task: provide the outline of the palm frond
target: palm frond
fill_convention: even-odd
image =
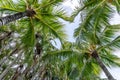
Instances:
[[[59,7],[60,6],[58,6],[54,8],[53,13],[54,16],[58,16],[57,17],[67,21],[71,21],[71,19],[68,15],[67,17],[67,11],[66,13],[64,9]]]
[[[108,55],[102,54],[101,56],[103,61],[106,65],[110,67],[111,66],[120,66],[120,63],[118,62],[120,59],[119,57],[113,54],[106,54]]]
[[[80,7],[76,7],[75,11],[73,12],[71,17],[72,17],[71,21],[73,21],[78,14],[83,10],[88,7],[96,1],[94,0],[92,1],[91,1],[88,3],[84,4],[84,6],[80,5],[78,6]],[[82,6],[82,7],[81,8],[81,6]]]
[[[79,79],[91,79],[96,80],[97,79],[100,72],[100,69],[96,63],[94,63],[92,58],[88,58],[90,59],[86,60],[86,63],[85,61],[83,66],[81,66],[81,67]],[[97,68],[96,69],[96,67],[97,67]],[[92,76],[92,77],[91,78],[91,76]]]
[[[10,11],[19,12],[23,11],[23,9],[18,7],[19,6],[12,1],[14,0],[6,0],[4,1],[0,1],[0,7],[1,9],[0,10],[4,11],[8,11],[5,13],[9,13]],[[18,1],[19,4],[24,4],[22,3]],[[16,6],[17,7],[14,6],[15,4]]]
[[[55,23],[57,23],[56,21],[55,22],[51,21],[51,22],[47,22],[47,23],[43,21],[43,19],[40,18],[41,18],[36,16],[37,19],[39,19],[42,24],[45,25],[45,27],[47,27],[54,34],[55,37],[59,38],[61,42],[62,45],[64,44],[62,43],[63,38],[61,38],[60,34],[64,35],[63,33],[62,34],[59,28],[60,28],[60,25],[59,24],[55,24]],[[55,28],[58,29],[58,30],[60,33],[58,34],[58,32],[55,30]],[[54,27],[54,25],[57,25]],[[53,25],[52,27],[51,25]],[[52,22],[52,23],[51,23]],[[54,24],[53,23],[54,23]],[[54,27],[54,28],[53,27]]]
[[[118,14],[120,14],[120,1],[119,0],[115,0],[113,3],[117,10]]]
[[[35,38],[34,25],[30,22],[28,26],[28,29],[25,35],[24,35],[22,40],[25,45],[26,49],[28,47],[33,47],[35,42]]]
[[[36,1],[40,4],[37,5],[40,5],[35,7],[38,7],[34,9],[37,10],[44,8],[44,9],[47,8],[51,7],[52,5],[52,7],[58,5],[63,1],[61,0],[52,0],[54,1],[49,0],[45,1],[46,0],[42,0],[40,1]]]
[[[100,32],[101,34],[102,29],[101,27],[109,25],[109,22],[108,22],[111,17],[112,9],[109,5],[106,4],[106,2],[101,2],[101,4],[95,6],[97,7],[90,9],[88,13],[87,14],[89,15],[85,16],[84,20],[76,30],[75,29],[74,37],[78,37],[79,39],[77,40],[81,39],[84,41],[82,42],[86,41],[86,40],[91,42],[91,44],[100,44],[99,38],[98,36]],[[102,4],[102,8],[101,6]],[[95,14],[97,15],[94,15]]]
[[[102,50],[100,49],[107,48],[112,49],[119,48],[120,47],[119,43],[120,45],[120,36],[117,37],[107,44],[105,45],[103,45],[96,50]],[[108,41],[109,41],[109,40],[108,39]]]

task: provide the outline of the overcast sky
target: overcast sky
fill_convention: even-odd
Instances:
[[[66,26],[65,24],[66,33],[68,34],[68,41],[72,41],[71,42],[76,40],[73,39],[73,35],[74,29],[78,26],[80,19],[79,21],[79,16],[75,18],[77,19],[74,20],[74,23],[65,22]],[[79,5],[78,4],[77,0],[72,0],[72,3],[71,0],[65,0],[65,2],[63,4],[65,8],[69,15],[71,14],[71,12],[76,8],[74,7]],[[120,80],[120,68],[116,67],[112,68],[108,68],[111,73],[115,79]],[[120,15],[118,15],[117,13],[115,14],[114,15],[110,22],[112,23],[110,24],[119,24],[120,22]],[[114,52],[114,54],[120,57],[120,50],[118,50]],[[106,78],[105,74],[102,72],[101,75],[102,78]]]

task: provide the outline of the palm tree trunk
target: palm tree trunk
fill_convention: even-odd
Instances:
[[[17,53],[18,52],[18,48],[15,48],[11,53],[6,56],[1,60],[0,61],[0,67],[4,66],[2,64],[13,54]]]
[[[94,52],[93,50],[92,57],[95,58],[99,65],[102,69],[109,80],[115,80],[111,74],[103,63],[98,55],[97,51],[95,50]]]
[[[10,32],[9,32],[2,37],[0,37],[0,41],[4,40],[6,38],[11,36],[12,32],[11,30]]]
[[[11,15],[5,17],[1,17],[0,20],[0,26],[2,26],[13,21],[17,20],[26,16],[31,17],[35,14],[36,14],[34,10],[30,9],[31,10],[27,10],[23,12],[21,12]]]
[[[10,80],[23,80],[22,76],[21,75],[21,70],[23,69],[23,65],[21,63],[17,68],[15,73],[13,75]]]
[[[10,65],[4,70],[0,76],[0,80],[2,80],[9,71],[9,70],[13,64],[15,64],[16,61],[19,60],[20,56],[21,58],[22,53],[19,53],[18,55]]]

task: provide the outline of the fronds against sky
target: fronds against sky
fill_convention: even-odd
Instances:
[[[11,32],[13,34],[8,36],[4,40],[2,39],[0,43],[3,46],[0,46],[0,63],[1,67],[0,74],[1,72],[0,79],[4,78],[5,80],[10,79],[20,78],[27,79],[43,79],[47,78],[51,79],[61,79],[65,80],[72,79],[72,80],[77,79],[87,79],[87,80],[91,79],[95,80],[99,78],[99,73],[100,75],[101,70],[98,64],[95,59],[92,58],[90,52],[92,50],[97,50],[100,57],[103,62],[108,66],[120,66],[118,62],[119,58],[111,53],[111,50],[118,48],[119,48],[120,41],[119,36],[115,35],[116,31],[119,30],[120,26],[118,25],[110,25],[109,21],[111,17],[114,12],[113,8],[111,7],[111,3],[106,0],[79,0],[80,6],[77,7],[73,13],[70,18],[69,18],[63,8],[60,6],[63,0],[8,0],[4,0],[6,1],[1,0],[0,2],[0,6],[1,16],[8,15],[20,12],[23,12],[29,9],[33,9],[36,13],[34,16],[30,17],[25,17],[8,24],[8,25],[1,26],[0,32],[1,32],[3,36]],[[66,36],[64,32],[63,27],[64,25],[60,22],[60,18],[67,21],[71,21],[72,22],[78,14],[82,15],[81,20],[78,27],[75,31],[74,36],[76,38],[76,42],[75,43],[71,43],[66,41]],[[56,40],[62,41],[61,42],[61,48],[59,49],[54,46],[52,42],[58,43],[57,42]],[[120,1],[116,0],[115,4],[117,4],[117,9],[119,13],[119,2]],[[12,47],[11,42],[14,43]],[[39,54],[38,56],[37,52],[38,50]]]

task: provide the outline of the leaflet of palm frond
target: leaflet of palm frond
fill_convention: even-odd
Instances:
[[[102,53],[104,54],[100,55],[101,58],[104,63],[106,64],[104,65],[107,65],[109,67],[114,66],[112,67],[116,66],[120,66],[119,59],[120,61],[120,58],[118,56],[111,54],[107,53],[107,54]],[[103,58],[104,59],[102,59],[102,58]]]
[[[23,42],[26,49],[28,48],[32,48],[35,44],[34,41],[35,43],[35,31],[34,33],[35,30],[33,25],[32,22],[28,22],[28,26],[29,26],[27,30],[23,36],[22,38],[22,42]],[[29,49],[30,52],[32,49]],[[30,18],[29,21],[31,20]],[[27,50],[27,52],[28,52],[28,51]]]
[[[17,9],[18,5],[16,3],[16,6],[12,5],[15,4],[15,1],[11,0],[7,0],[3,1],[0,0],[0,5],[1,3],[0,7],[4,8],[3,7],[6,9],[6,8],[10,8],[6,10],[8,10],[13,8],[14,10]],[[20,4],[23,3],[18,0],[16,1]],[[18,10],[19,12],[20,7]]]
[[[93,59],[89,59],[91,60],[86,63],[88,64],[84,63],[86,64],[82,67],[83,71],[83,73],[82,77],[83,75],[82,79],[87,80],[91,79],[92,80],[100,80],[96,77],[98,77],[101,71],[99,67],[96,63],[92,63],[90,62],[94,60]],[[89,60],[88,58],[87,60]],[[91,76],[92,76],[92,77],[91,78]]]
[[[76,7],[76,9],[72,14],[71,16],[72,20],[73,21],[78,14],[83,10],[88,7],[92,5],[91,4],[97,3],[96,2],[96,0],[91,0],[93,1],[89,1],[89,3],[87,3],[83,6],[79,8],[80,7]],[[79,6],[81,6],[80,4]]]
[[[43,7],[56,5],[56,3],[59,3],[63,1],[64,0],[46,0],[48,1],[44,0],[40,0],[40,3],[45,5],[42,5]],[[49,4],[46,4],[47,3]]]
[[[115,0],[114,3],[115,1],[116,8],[118,13],[120,14],[120,0]]]

